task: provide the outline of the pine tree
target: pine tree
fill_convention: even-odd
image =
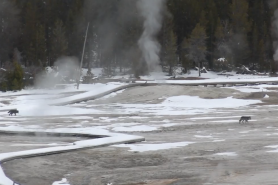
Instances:
[[[18,60],[16,50],[14,50],[13,59],[13,63],[14,69],[12,74],[13,82],[13,90],[20,90],[22,89],[24,85],[23,84],[24,72]],[[17,83],[14,83],[15,82]]]
[[[233,63],[238,66],[239,65],[243,65],[241,64],[248,65],[249,64],[250,56],[250,50],[247,38],[247,35],[250,30],[250,23],[248,19],[248,12],[249,8],[247,0],[232,0],[232,3],[230,7],[230,8],[231,30],[230,30],[233,36],[231,38],[229,42],[229,45],[232,49],[233,56],[232,59]]]
[[[241,33],[245,33],[249,32],[251,26],[249,21],[248,18],[248,12],[249,8],[248,1],[246,0],[232,0],[232,2],[230,8],[230,16],[232,28],[233,33],[237,34]]]
[[[218,14],[216,5],[214,0],[206,0],[206,5],[205,10],[207,10],[207,16],[206,18],[208,22],[206,28],[206,32],[208,37],[206,41],[207,41],[207,52],[208,50],[207,57],[208,63],[210,67],[212,67],[214,58],[213,52],[215,49],[215,30],[216,32]]]
[[[40,66],[45,66],[46,64],[46,54],[47,56],[46,49],[47,51],[46,46],[45,32],[45,28],[44,26],[40,24],[38,27],[38,29],[36,33],[36,51],[38,62],[36,64]]]
[[[26,50],[26,65],[24,66],[32,66],[36,64],[37,62],[36,48],[35,47],[33,42],[30,42],[26,47],[25,52]]]
[[[169,70],[168,72],[171,77],[173,74],[174,66],[178,65],[177,64],[177,58],[176,53],[177,47],[176,45],[177,41],[176,40],[176,36],[173,30],[170,30],[170,34],[169,32],[168,37],[166,48],[165,47],[167,57],[166,58],[169,68]]]
[[[0,67],[2,67],[4,62],[8,61],[10,57],[9,54],[12,53],[13,48],[20,33],[18,30],[20,24],[18,15],[19,11],[12,1],[8,0],[1,0],[0,3],[0,42],[2,47],[0,49]]]
[[[23,53],[25,54],[26,58],[26,62],[25,66],[28,66],[37,65],[38,59],[37,60],[36,47],[36,36],[38,20],[38,13],[34,2],[32,1],[25,1],[27,2],[25,6],[26,6],[23,13],[23,19],[25,22],[23,29],[24,37],[22,38],[23,44],[22,42]]]
[[[190,37],[186,43],[186,47],[188,51],[188,56],[187,54],[188,59],[192,61],[198,66],[199,70],[199,76],[201,76],[200,70],[201,66],[201,63],[205,61],[206,59],[206,55],[207,51],[206,42],[207,36],[204,28],[198,23],[191,33]]]
[[[16,78],[14,78],[12,84],[12,89],[13,91],[20,90],[20,88]]]
[[[52,62],[51,63],[53,66],[53,62],[58,58],[67,54],[68,44],[67,39],[65,33],[65,28],[62,21],[58,19],[55,24],[55,28],[54,28],[51,40],[52,40],[51,57]]]
[[[258,49],[259,45],[259,41],[258,28],[256,24],[254,26],[253,24],[252,40],[251,49],[252,59],[251,64],[252,69],[254,69],[258,70],[257,61],[259,57],[259,47]]]
[[[268,72],[266,71],[268,68],[267,64],[266,66],[265,53],[265,49],[264,40],[261,39],[258,44],[258,62],[260,71],[264,72]]]

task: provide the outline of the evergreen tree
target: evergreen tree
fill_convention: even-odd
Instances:
[[[40,24],[38,27],[38,29],[36,33],[36,51],[37,57],[36,57],[38,60],[37,64],[40,66],[45,66],[46,64],[46,57],[47,55],[46,50],[47,52],[46,45],[45,32],[45,28],[44,26]]]
[[[18,33],[18,29],[20,25],[19,18],[18,13],[19,15],[19,11],[12,1],[8,0],[1,0],[0,3],[0,41],[2,48],[1,46],[0,53],[0,67],[2,67],[4,63],[5,62],[9,60],[9,56],[12,52],[12,50],[20,33],[19,31]]]
[[[36,35],[38,20],[38,13],[34,2],[30,1],[26,1],[25,9],[23,19],[25,23],[24,24],[23,32],[25,36],[22,38],[23,42],[22,48],[23,47],[24,48],[23,53],[25,54],[26,58],[25,66],[27,66],[38,65],[35,63],[39,62],[37,61],[36,50]]]
[[[51,65],[53,65],[53,62],[58,58],[61,56],[65,56],[67,54],[68,44],[67,39],[65,33],[65,28],[62,21],[58,19],[55,24],[54,31],[53,29],[53,34],[51,40],[52,40],[51,55]]]
[[[15,90],[20,90],[20,88],[16,78],[14,78],[12,84],[12,88],[11,86],[12,90],[17,91]]]
[[[201,63],[205,61],[206,59],[206,55],[207,51],[206,42],[207,36],[204,28],[198,23],[191,33],[190,37],[186,43],[186,47],[188,51],[187,58],[188,56],[188,59],[194,62],[197,67],[198,65],[199,71],[199,76],[201,76],[200,70],[201,66]]]
[[[168,72],[171,77],[173,74],[174,67],[177,65],[177,59],[176,52],[177,48],[176,45],[177,41],[176,40],[176,36],[173,30],[170,30],[170,32],[168,36],[167,44],[165,50],[167,57],[166,56],[167,63],[169,67],[169,71]]]
[[[144,63],[134,64],[132,60],[135,46],[143,30],[143,21],[135,1],[125,0],[32,0],[25,1],[18,0],[1,0],[0,5],[0,41],[3,46],[0,50],[0,67],[10,60],[14,48],[18,48],[22,56],[22,60],[26,67],[37,68],[42,65],[52,65],[57,58],[63,55],[75,56],[81,59],[84,32],[89,21],[91,26],[89,32],[86,50],[85,66],[89,65],[92,60],[97,61],[98,67],[104,67],[112,73],[118,66],[121,71],[125,68],[135,68],[142,72],[144,67]],[[165,18],[161,32],[158,37],[161,45],[161,57],[162,65],[166,68],[171,68],[172,63],[167,62],[167,44],[170,34],[170,30],[174,30],[176,41],[176,55],[184,69],[188,69],[189,58],[184,54],[189,52],[183,46],[189,41],[193,30],[198,22],[202,28],[203,27],[207,36],[205,40],[206,48],[205,61],[209,62],[210,67],[213,67],[214,58],[223,57],[238,66],[243,65],[258,67],[261,72],[276,68],[273,59],[274,50],[273,45],[278,36],[272,33],[272,18],[278,6],[277,0],[207,0],[203,1],[193,0],[167,0],[167,7],[172,15],[171,24],[167,25],[169,20]],[[168,13],[163,10],[164,15]]]
[[[248,14],[249,8],[248,1],[246,0],[232,0],[232,2],[230,6],[230,13],[231,25],[233,33],[238,34],[243,33],[241,34],[245,34],[249,32],[250,28],[250,23],[248,19]]]
[[[24,72],[18,60],[17,54],[15,49],[14,51],[13,58],[13,63],[14,69],[12,74],[13,84],[13,90],[21,90],[23,88],[23,84]]]
[[[206,0],[206,5],[205,10],[208,10],[207,15],[207,22],[208,22],[205,28],[206,28],[206,32],[208,37],[207,40],[207,57],[208,63],[210,67],[213,67],[213,63],[214,57],[213,53],[215,49],[215,30],[216,32],[218,14],[215,2],[214,0]]]
[[[232,62],[237,66],[242,64],[247,65],[248,65],[250,58],[250,49],[248,44],[247,35],[250,30],[250,23],[248,19],[248,12],[249,8],[247,0],[232,0],[231,6],[230,6],[231,32],[233,36],[231,38],[229,44],[232,49],[233,56],[232,58]]]
[[[228,20],[222,20],[221,22],[220,18],[218,18],[217,23],[217,25],[215,33],[215,42],[216,48],[214,52],[216,58],[224,58],[228,61],[231,61],[231,57],[232,53],[231,49],[229,45],[229,41],[231,36],[230,31],[229,24]]]

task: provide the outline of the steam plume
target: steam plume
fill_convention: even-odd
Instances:
[[[147,63],[149,71],[154,71],[158,72],[163,70],[161,68],[159,65],[160,61],[159,56],[161,46],[160,45],[155,36],[158,33],[162,26],[162,11],[164,7],[165,1],[166,0],[139,0],[137,4],[138,8],[140,11],[144,19],[144,31],[141,37],[138,42],[140,48],[143,54],[144,59]]]

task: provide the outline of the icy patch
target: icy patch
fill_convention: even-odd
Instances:
[[[122,93],[126,90],[124,89],[116,92],[114,92],[103,97],[97,100],[103,100],[117,96],[117,95]]]
[[[48,144],[13,144],[9,146],[62,146],[73,145],[71,144],[61,144],[55,143],[52,143]]]
[[[77,116],[73,117],[60,117],[58,118],[69,119],[73,119],[77,120],[86,119],[93,119],[93,117],[85,116]],[[51,118],[54,119],[58,119],[56,118]]]
[[[222,139],[223,140],[219,139],[215,139],[217,140],[213,140],[212,142],[224,142],[226,140]]]
[[[223,108],[223,107],[227,108],[231,108],[249,105],[254,103],[258,103],[262,101],[254,100],[247,100],[235,99],[231,97],[226,98],[222,99],[201,99],[200,97],[194,96],[174,96],[176,97],[171,97],[166,99],[162,104],[164,105],[181,107],[194,108]]]
[[[56,103],[65,103],[71,101],[73,101],[79,99],[86,98],[97,95],[98,94],[103,93],[105,92],[113,89],[119,87],[126,85],[127,84],[118,83],[110,82],[112,83],[102,84],[95,84],[91,86],[93,88],[90,91],[83,93],[75,95],[69,97],[63,98],[56,100],[55,100],[49,103],[55,104]]]
[[[228,116],[224,117],[199,117],[189,118],[192,119],[197,120],[210,119],[217,119],[230,118],[237,118],[238,117],[239,118],[241,116]]]
[[[178,125],[179,124],[174,123],[170,123],[168,124],[163,124],[162,127],[170,127]]]
[[[253,130],[251,130],[239,132],[240,134],[244,134],[257,131],[257,129]]]
[[[272,145],[268,146],[264,146],[266,147],[269,148],[278,148],[278,145]]]
[[[223,99],[202,99],[198,97],[194,96],[177,96],[171,97],[166,99],[165,101],[160,104],[115,104],[111,105],[111,109],[120,113],[146,113],[158,115],[190,115],[204,113],[208,113],[216,108],[234,108],[262,102],[259,100],[247,100],[235,99],[230,97]]]
[[[221,123],[219,122],[228,123],[232,123],[239,122],[239,120],[220,120],[218,121],[208,121],[210,122]],[[258,120],[256,120],[250,120],[247,122],[254,122]]]
[[[99,117],[99,121],[104,122],[109,122],[119,120],[116,118],[103,117]]]
[[[125,127],[132,126],[140,124],[141,123],[114,123],[116,124],[112,124],[106,127]]]
[[[53,185],[70,185],[66,178],[63,178],[61,181],[57,181],[52,184]]]
[[[212,138],[212,136],[206,136],[198,135],[194,135],[194,137],[199,138]]]
[[[69,115],[88,114],[97,114],[102,113],[104,112],[93,109],[86,109],[70,107],[60,106],[51,106],[40,104],[19,104],[15,106],[19,111],[19,115],[22,116],[48,116]],[[20,120],[26,120],[26,118],[14,117],[13,118],[9,118],[9,119]],[[0,115],[7,114],[2,112],[1,112]],[[13,106],[11,109],[14,108]]]
[[[143,125],[139,125],[141,126],[124,127],[116,127],[112,129],[113,131],[124,132],[139,132],[142,131],[140,132],[154,131],[159,129],[156,127],[149,126]]]
[[[238,155],[234,152],[227,152],[223,153],[217,153],[213,155],[224,156],[236,156]]]
[[[219,123],[223,123],[221,122],[226,123],[234,123],[240,121],[238,120],[221,120],[217,121],[208,121],[210,122]]]
[[[278,153],[278,145],[271,145],[269,146],[264,146],[267,148],[271,148],[276,150],[268,151],[266,152],[273,153]]]
[[[177,148],[189,145],[189,144],[193,144],[195,142],[178,142],[176,143],[170,143],[152,144],[133,144],[135,145],[129,144],[114,145],[112,146],[117,147],[130,148],[130,150],[128,151],[145,152],[150,151],[165,150],[175,148]]]

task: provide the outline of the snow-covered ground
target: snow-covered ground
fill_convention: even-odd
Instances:
[[[131,114],[140,113],[158,115],[191,115],[203,113],[207,113],[214,110],[218,108],[234,108],[262,102],[259,100],[245,100],[237,99],[230,97],[223,99],[203,99],[199,97],[191,96],[176,96],[174,97],[170,97],[165,100],[160,104],[115,104],[107,105],[106,108],[108,108],[119,114],[122,113]],[[90,108],[94,108],[93,104]]]
[[[67,106],[53,106],[50,104],[65,102],[92,96],[126,85],[122,83],[108,83],[106,84],[95,84],[87,85],[81,84],[79,90],[74,89],[74,85],[69,85],[66,89],[58,90],[34,90],[30,89],[17,92],[12,92],[0,93],[0,120],[0,130],[5,131],[13,131],[24,132],[28,131],[37,132],[73,133],[110,136],[105,138],[90,140],[78,141],[71,145],[60,146],[52,145],[46,145],[52,147],[19,152],[4,153],[0,154],[0,161],[24,155],[32,155],[42,153],[49,153],[57,151],[70,150],[87,147],[92,147],[107,144],[122,143],[126,141],[133,140],[142,139],[142,137],[117,133],[118,132],[146,132],[159,130],[165,127],[171,127],[176,126],[176,123],[166,120],[161,123],[148,125],[134,122],[126,123],[120,123],[121,117],[112,118],[99,117],[100,125],[86,126],[91,121],[95,119],[92,114],[140,114],[157,116],[174,115],[194,115],[213,112],[217,109],[232,108],[238,108],[262,102],[259,100],[248,100],[238,99],[231,97],[219,99],[204,99],[197,96],[193,96],[183,95],[166,98],[161,103],[155,104],[138,103],[136,104],[128,104],[118,103],[105,105],[106,109],[100,110],[96,105],[84,106],[80,103],[81,107],[75,105]],[[126,147],[133,151],[141,152],[161,150],[183,147],[196,143],[189,141],[183,141],[181,142],[164,142],[152,144],[147,143],[137,144],[124,144],[114,145],[117,147]],[[36,116],[45,116],[49,118],[56,116],[60,119],[67,118],[67,124],[60,123],[59,128],[44,129],[43,125],[20,125],[21,121],[29,121]],[[269,80],[278,80],[278,78],[268,78],[263,76],[243,75],[237,75],[229,77],[224,77],[211,73],[202,74],[204,78],[212,78],[207,80],[198,80],[198,82],[203,81],[208,81],[212,82],[221,81],[239,81],[248,79],[250,81]],[[272,92],[266,89],[276,87],[272,85],[261,85],[254,87],[232,87],[232,89],[238,90],[244,92]],[[215,136],[202,134],[197,134],[193,137],[198,141],[198,139],[209,139],[213,142],[226,141]],[[9,185],[13,183],[9,178],[5,177],[4,173],[0,168],[0,173],[1,185]],[[155,82],[161,82],[165,83],[166,75],[155,74],[152,76],[141,77],[144,79],[153,79],[156,77],[162,77]],[[19,116],[15,117],[9,117],[5,111],[16,107],[19,111]],[[222,118],[230,118],[218,116],[211,119],[218,119],[217,121],[213,120],[210,122],[235,122],[234,116],[230,116],[234,120],[222,120]],[[195,81],[187,80],[170,80],[166,83],[190,83]],[[224,153],[217,153],[214,155],[227,156],[237,156],[236,152],[228,152]],[[124,92],[121,91],[101,98],[110,98]],[[62,181],[56,182],[52,185],[64,184],[68,183],[66,179],[62,179]],[[189,75],[185,75],[182,77],[198,76],[193,72]],[[83,121],[77,124],[73,122],[76,118]],[[210,119],[209,118],[191,118],[192,121],[199,119]],[[79,93],[70,95],[62,93]],[[110,121],[116,121],[117,123],[110,124]],[[267,147],[277,149],[277,147],[271,146]],[[145,117],[138,116],[139,120]],[[10,103],[2,103],[6,101]],[[129,119],[133,119],[131,115]],[[43,120],[36,120],[39,122]],[[94,74],[98,73],[93,71]]]
[[[64,178],[60,181],[56,181],[51,185],[70,185],[66,178]]]

